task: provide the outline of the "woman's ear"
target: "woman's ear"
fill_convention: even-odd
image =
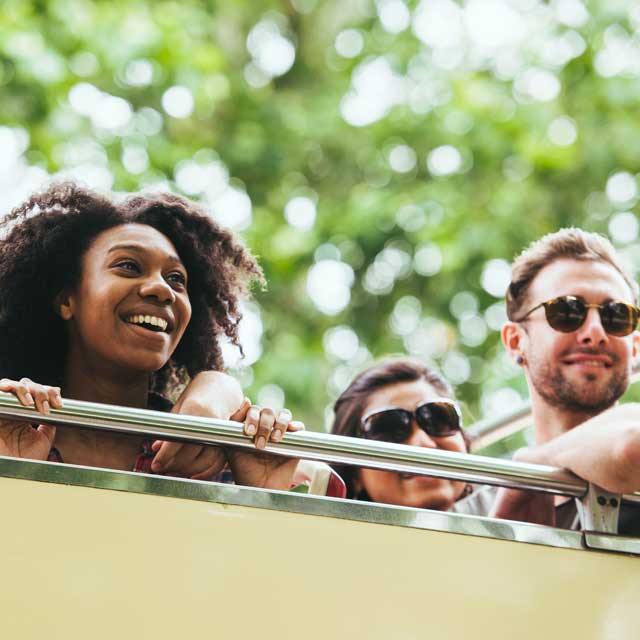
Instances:
[[[64,320],[69,321],[73,316],[73,311],[71,297],[68,293],[63,291],[57,294],[54,299],[54,312]]]

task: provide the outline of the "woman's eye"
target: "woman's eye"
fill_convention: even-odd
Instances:
[[[130,260],[124,260],[119,262],[114,266],[128,271],[137,272],[139,271],[139,267],[134,261]]]
[[[184,286],[186,285],[186,277],[183,273],[179,272],[172,272],[167,275],[166,278],[169,282],[177,284]]]

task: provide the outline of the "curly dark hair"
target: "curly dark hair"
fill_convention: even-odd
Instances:
[[[450,384],[438,373],[430,369],[420,361],[409,357],[398,357],[382,360],[360,372],[338,398],[334,405],[334,421],[330,433],[350,437],[363,437],[360,426],[364,409],[371,394],[375,391],[394,384],[424,380],[444,397],[454,399],[454,393]],[[371,500],[364,489],[357,493],[356,488],[358,468],[352,466],[332,465],[342,477],[347,487],[347,497],[365,500]],[[469,437],[463,430],[462,435],[468,452],[470,446]]]
[[[264,284],[262,272],[255,259],[231,231],[222,228],[192,202],[174,194],[136,195],[118,205],[102,195],[69,182],[54,185],[44,192],[32,196],[0,222],[0,377],[19,379],[26,376],[44,384],[57,385],[62,384],[68,347],[68,337],[64,322],[54,309],[54,301],[59,292],[76,288],[82,278],[82,257],[99,234],[115,226],[133,223],[150,225],[168,237],[174,245],[189,274],[188,291],[192,307],[191,320],[176,350],[164,367],[152,375],[151,390],[170,395],[177,383],[183,383],[199,372],[223,367],[219,337],[222,332],[238,347],[239,301],[255,281]]]

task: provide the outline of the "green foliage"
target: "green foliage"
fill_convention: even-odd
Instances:
[[[29,143],[0,181],[7,193],[16,184],[38,187],[26,178],[29,166],[51,173],[70,172],[123,192],[164,184],[179,192],[186,187],[176,178],[181,165],[227,167],[230,185],[249,194],[253,219],[242,235],[261,260],[269,283],[267,292],[256,292],[264,327],[262,358],[239,374],[254,399],[267,383],[283,389],[287,405],[313,428],[323,428],[325,408],[348,379],[372,357],[411,350],[443,367],[465,402],[469,421],[500,407],[493,392],[512,387],[523,397],[526,389],[518,370],[505,361],[495,326],[499,319],[500,294],[483,288],[483,273],[491,259],[509,260],[534,238],[563,226],[576,225],[607,233],[619,210],[635,212],[636,197],[617,202],[604,194],[608,178],[618,172],[636,173],[640,159],[640,137],[635,108],[640,97],[639,15],[634,3],[591,1],[587,16],[561,14],[558,3],[491,3],[519,7],[527,24],[544,24],[537,36],[521,40],[508,59],[490,52],[482,63],[467,40],[460,51],[439,52],[408,25],[394,35],[378,16],[385,2],[317,0],[182,0],[3,0],[0,17],[0,125],[28,132]],[[364,127],[349,124],[343,116],[347,96],[363,67],[380,60],[401,79],[396,85],[387,83],[381,67],[378,93],[370,88],[364,103],[389,99],[388,92],[409,93]],[[348,263],[354,274],[349,304],[332,316],[321,312],[307,293],[308,270],[323,257]],[[268,79],[247,49],[247,37],[259,22],[295,46],[295,62],[288,71]],[[72,105],[71,97],[82,82],[127,102],[101,114]],[[317,205],[316,221],[307,231],[289,224],[283,213],[288,202],[299,195]],[[337,326],[351,327],[361,347],[342,360],[339,353],[327,353],[327,331]],[[193,95],[193,113],[173,118],[162,105],[168,89],[178,85]],[[433,150],[443,146],[458,153],[456,170],[441,176],[428,161]],[[640,248],[634,237],[613,234],[635,271],[640,264]],[[186,193],[210,206],[218,195],[210,179]],[[549,54],[554,38],[576,48],[567,59]],[[338,53],[338,35],[354,46],[352,58]],[[451,300],[457,292],[468,292],[460,310],[452,309]],[[409,6],[415,23],[426,2]],[[526,87],[527,69],[544,73]],[[121,127],[108,124],[124,108]]]

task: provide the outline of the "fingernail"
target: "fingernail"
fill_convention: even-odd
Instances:
[[[266,444],[266,440],[264,436],[260,436],[257,441],[256,443],[256,447],[259,449],[261,449],[265,448]]]
[[[282,436],[282,434],[281,430],[277,429],[273,431],[272,440],[277,441],[279,441]]]
[[[252,424],[251,424],[247,426],[246,431],[248,435],[254,435],[256,432],[256,426]]]
[[[44,400],[42,404],[42,406],[44,413],[49,413],[50,411],[50,405],[48,401],[46,400]]]
[[[32,405],[34,404],[34,400],[31,394],[29,393],[28,392],[25,396],[25,400],[28,405]]]
[[[155,461],[152,461],[151,466],[151,470],[155,472],[159,472],[162,471],[163,467],[163,465]]]

